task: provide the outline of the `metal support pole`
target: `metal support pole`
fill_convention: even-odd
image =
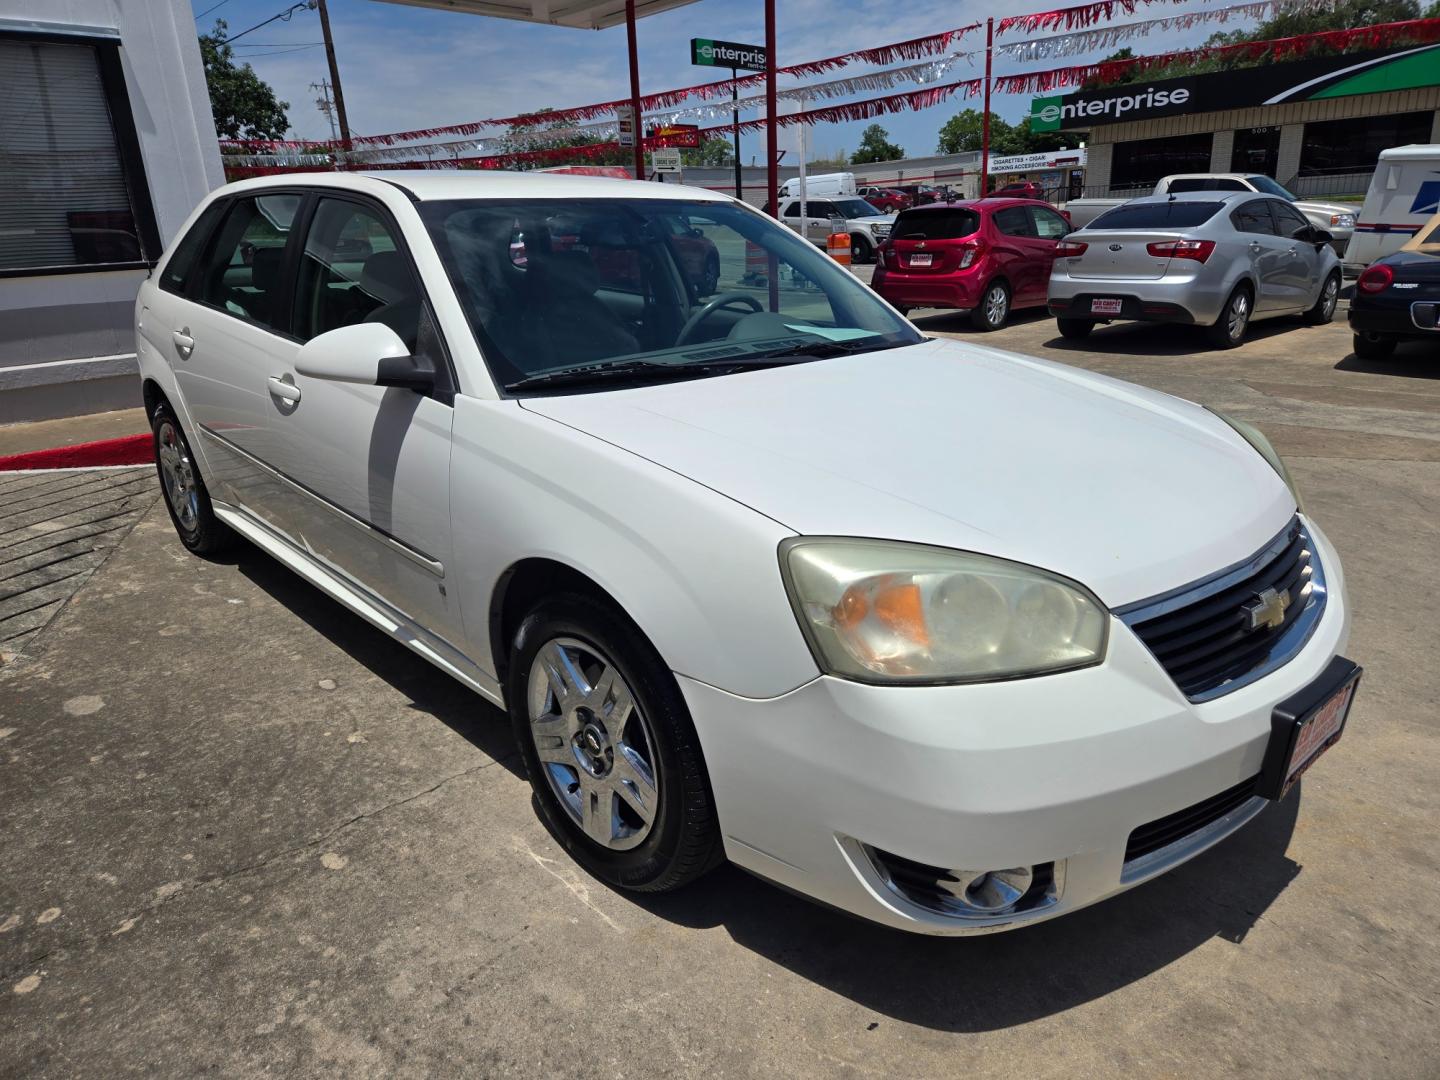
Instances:
[[[772,214],[779,220],[780,210],[778,202],[778,146],[776,74],[777,60],[777,45],[775,0],[765,0],[766,92],[767,122],[767,197]],[[778,312],[779,302],[778,261],[772,252],[769,259],[768,283],[769,287],[769,307],[772,312]]]
[[[993,18],[987,18],[987,36],[985,60],[982,148],[982,155],[979,198],[984,198],[987,193],[989,174],[989,161],[991,118],[991,88],[994,24]]]
[[[327,61],[329,67],[330,81],[341,138],[348,150],[351,137],[331,31],[326,0],[318,0],[318,10]]]
[[[739,126],[737,69],[732,68],[732,111],[735,197],[738,201],[743,199],[742,167],[740,153],[740,130]]]
[[[641,114],[635,10],[635,0],[627,0],[625,5],[630,78],[630,101],[633,114],[634,134],[634,166],[636,179],[643,180],[645,175],[643,124]]]

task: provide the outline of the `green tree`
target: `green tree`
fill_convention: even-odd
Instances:
[[[905,155],[902,147],[888,141],[888,133],[880,124],[871,124],[863,131],[857,150],[851,157],[851,164],[862,164],[900,159]]]
[[[733,165],[734,157],[731,139],[723,137],[714,137],[704,140],[699,148],[681,148],[681,160],[683,165],[698,167],[720,167]]]
[[[1085,138],[1083,134],[1060,132],[1034,132],[1031,126],[1031,117],[1025,116],[1013,129],[1015,139],[1020,146],[1019,153],[1035,153],[1051,151],[1075,146],[1079,138]]]
[[[235,64],[232,47],[226,42],[227,22],[217,18],[211,32],[198,37],[217,135],[225,138],[278,139],[284,136],[290,125],[286,111],[290,103],[278,100],[272,88],[257,75],[248,63]]]
[[[605,141],[596,136],[572,130],[574,122],[566,120],[552,120],[539,123],[511,125],[504,137],[500,153],[523,153],[540,152],[540,156],[508,164],[507,168],[516,171],[528,171],[572,162],[587,164],[630,165],[633,161],[633,152],[630,148],[612,147],[593,157],[587,157],[580,161],[559,154],[544,156],[542,151],[597,145]],[[547,107],[528,114],[523,114],[526,118],[542,116],[554,112],[554,108]]]
[[[938,153],[951,154],[981,150],[983,142],[983,113],[968,107],[951,118],[940,128],[938,140]],[[1017,128],[992,112],[990,126],[990,154],[1014,154],[1028,151],[1024,139]],[[1028,133],[1028,122],[1024,129]]]

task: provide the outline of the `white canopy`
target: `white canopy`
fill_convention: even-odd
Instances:
[[[401,3],[447,11],[588,29],[601,29],[625,23],[625,0],[380,0],[380,2]],[[696,0],[635,0],[635,15],[638,19],[691,4]]]

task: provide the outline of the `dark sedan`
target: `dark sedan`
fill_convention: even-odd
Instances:
[[[1384,359],[1392,354],[1397,343],[1403,340],[1427,340],[1440,345],[1440,214],[1428,222],[1404,248],[1371,264],[1359,277],[1349,311],[1349,322],[1354,333],[1353,351],[1360,359]]]

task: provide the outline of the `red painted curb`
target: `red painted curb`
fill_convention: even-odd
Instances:
[[[148,464],[154,461],[152,434],[138,434],[123,437],[22,453],[0,457],[0,471]]]

